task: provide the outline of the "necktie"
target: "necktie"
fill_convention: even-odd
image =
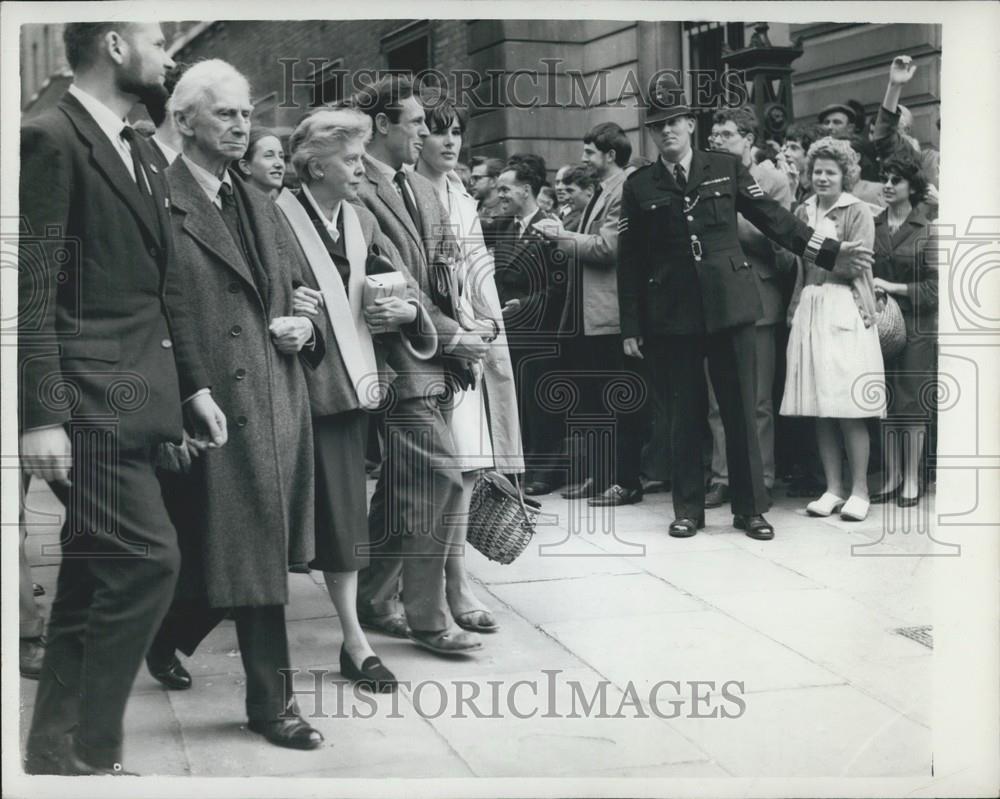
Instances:
[[[516,219],[517,229],[517,239],[519,240],[523,237],[526,227],[524,220],[520,218]]]
[[[121,138],[128,144],[133,166],[133,176],[139,191],[151,210],[153,209],[153,201],[146,171],[139,154],[139,149],[136,142],[137,132],[127,124],[120,133]]]
[[[596,204],[598,198],[603,190],[602,186],[598,185],[584,212],[578,231],[585,234],[590,222],[590,216]]]
[[[684,169],[681,163],[678,162],[675,166],[674,173],[675,180],[682,191],[686,189],[687,184],[687,180]]]
[[[237,201],[232,186],[227,183],[221,183],[219,190],[219,195],[222,205],[221,214],[224,221],[231,234],[235,244],[242,254],[245,262],[252,275],[259,291],[264,294],[266,287],[259,272],[258,266],[251,254],[244,238]]]
[[[419,214],[411,196],[405,172],[401,169],[395,173],[394,181],[398,187],[407,211],[417,230],[421,231],[421,226]]]

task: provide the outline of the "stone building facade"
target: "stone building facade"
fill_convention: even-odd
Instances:
[[[749,45],[752,23],[598,20],[390,20],[240,21],[236,20],[168,23],[164,25],[174,59],[190,62],[214,56],[231,62],[247,75],[254,92],[255,122],[287,132],[310,107],[342,98],[358,80],[375,70],[434,71],[432,79],[448,81],[450,88],[468,101],[472,117],[463,158],[476,154],[504,157],[523,150],[541,154],[552,167],[579,159],[582,135],[597,121],[616,121],[630,134],[636,156],[653,158],[656,146],[642,132],[643,111],[635,96],[659,70],[719,69],[723,53]],[[938,25],[829,23],[801,25],[770,23],[769,39],[776,46],[800,45],[804,53],[793,62],[793,113],[796,118],[811,118],[823,106],[851,98],[861,101],[871,115],[877,110],[884,92],[888,65],[896,53],[913,55],[920,68],[902,100],[914,111],[916,137],[925,144],[938,145],[937,119],[940,100],[941,31]],[[28,116],[56,101],[67,80],[58,25],[25,25],[22,30],[22,107]]]

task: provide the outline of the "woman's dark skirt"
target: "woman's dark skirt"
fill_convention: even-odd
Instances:
[[[929,422],[936,411],[937,361],[936,325],[923,325],[930,330],[916,331],[915,319],[904,311],[907,333],[906,345],[898,356],[885,364],[885,375],[889,390],[888,417],[911,417],[914,424]]]
[[[315,466],[316,519],[315,532],[315,559],[309,564],[312,569],[333,572],[357,571],[368,566],[369,558],[366,550],[369,542],[368,530],[365,463],[368,417],[364,411],[357,410],[313,418]]]

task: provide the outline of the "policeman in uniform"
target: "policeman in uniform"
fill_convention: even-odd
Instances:
[[[855,242],[838,242],[815,232],[763,192],[745,166],[733,154],[693,150],[695,116],[679,90],[653,86],[645,123],[660,152],[659,160],[630,174],[624,186],[619,226],[618,283],[624,354],[651,360],[653,388],[670,407],[672,424],[674,520],[668,530],[672,537],[688,537],[704,526],[704,483],[701,462],[702,430],[708,411],[703,362],[706,357],[725,432],[734,526],[754,539],[773,539],[774,529],[762,516],[768,505],[755,423],[755,323],[763,311],[752,270],[738,243],[737,211],[775,242],[823,268],[851,278],[872,261],[872,251]]]

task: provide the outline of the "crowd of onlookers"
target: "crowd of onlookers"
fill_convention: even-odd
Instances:
[[[580,159],[554,171],[533,152],[461,160],[470,117],[444,93],[386,76],[341,103],[306,113],[287,139],[251,124],[250,85],[237,68],[216,58],[175,69],[156,24],[77,23],[64,29],[74,83],[59,105],[22,130],[21,208],[30,229],[62,231],[79,243],[81,257],[58,274],[21,269],[21,452],[24,477],[47,480],[67,507],[60,578],[45,645],[23,568],[21,674],[41,679],[25,761],[31,773],[120,773],[124,703],[141,662],[170,690],[193,684],[182,662],[225,617],[234,620],[246,675],[247,727],[276,745],[313,750],[323,738],[298,712],[286,674],[291,665],[284,615],[288,571],[321,571],[343,634],[339,670],[368,691],[394,691],[398,685],[367,639],[370,632],[402,638],[443,657],[476,652],[499,625],[469,579],[464,552],[475,483],[485,470],[514,477],[529,497],[551,493],[608,507],[638,503],[650,491],[674,489],[675,537],[695,535],[707,508],[733,501],[734,526],[763,541],[775,536],[763,514],[783,480],[790,495],[810,497],[809,514],[863,520],[874,502],[918,503],[933,417],[937,283],[929,221],[937,216],[937,157],[911,137],[912,116],[897,100],[916,67],[907,56],[893,60],[887,92],[870,128],[856,102],[827,107],[814,125],[793,124],[781,141],[761,141],[753,108],[718,108],[707,132],[710,157],[694,146],[696,112],[683,103],[649,104],[645,125],[661,153],[655,162],[637,161],[625,130],[601,121],[580,136]],[[906,344],[898,355],[883,359],[876,323],[890,295],[905,319]],[[50,293],[40,329],[62,349],[34,345],[26,301],[39,285]],[[144,380],[143,402],[123,405],[105,382],[118,368]],[[102,423],[114,398],[116,449],[114,458],[79,427]],[[52,378],[77,382],[76,406],[45,401]],[[686,328],[652,317],[642,293],[670,302]],[[142,137],[124,119],[138,99],[151,117]],[[377,483],[369,500],[365,464]]]

